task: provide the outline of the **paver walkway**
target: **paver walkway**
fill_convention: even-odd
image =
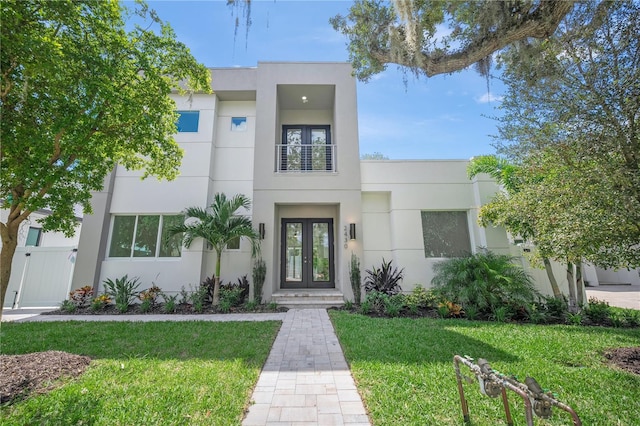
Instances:
[[[244,426],[327,425],[371,425],[327,313],[325,309],[291,309],[287,313],[253,393],[252,398],[253,402],[243,422]]]
[[[42,311],[27,312],[6,310],[2,320],[26,322],[37,321],[188,321],[244,321],[283,320],[282,324],[252,395],[252,404],[242,424],[248,426],[346,425],[350,426],[371,425],[327,313],[326,309],[292,309],[285,313],[257,314],[189,315],[38,315]]]

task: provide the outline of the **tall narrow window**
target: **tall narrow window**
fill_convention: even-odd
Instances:
[[[428,258],[439,258],[460,257],[470,253],[471,249],[469,230],[466,211],[421,211],[425,256]]]
[[[40,228],[30,227],[28,231],[27,239],[25,245],[28,246],[39,246],[41,241],[42,229]]]

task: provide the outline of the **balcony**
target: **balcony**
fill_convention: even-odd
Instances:
[[[279,144],[275,146],[275,160],[276,158],[275,171],[278,173],[334,173],[337,171],[336,164],[336,145],[332,144]]]

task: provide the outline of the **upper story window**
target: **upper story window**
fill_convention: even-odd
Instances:
[[[198,132],[199,116],[199,111],[176,111],[180,115],[176,124],[178,132]]]
[[[245,132],[247,129],[247,118],[245,117],[232,117],[231,120],[231,131],[234,132]]]
[[[40,246],[41,238],[42,234],[42,230],[41,228],[29,227],[29,228],[26,241],[25,246]]]
[[[180,235],[170,236],[167,230],[172,226],[180,224],[184,219],[182,215],[119,215],[113,217],[111,240],[109,252],[109,257],[132,257],[136,258],[163,257],[181,257],[182,239]]]
[[[282,133],[282,144],[278,146],[278,171],[335,171],[334,156],[335,158],[335,149],[331,142],[330,125],[284,125]]]
[[[425,257],[430,258],[440,258],[461,257],[471,253],[471,247],[469,229],[467,215],[466,211],[421,211],[423,237],[424,241]]]

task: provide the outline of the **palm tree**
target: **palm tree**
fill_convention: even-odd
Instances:
[[[194,240],[201,238],[206,242],[211,245],[216,254],[216,267],[214,281],[213,306],[218,305],[219,300],[221,265],[221,256],[228,244],[235,240],[243,237],[249,239],[252,247],[252,255],[256,256],[259,252],[259,235],[252,227],[251,219],[245,216],[237,215],[237,210],[241,208],[249,209],[251,205],[250,199],[242,194],[238,194],[228,200],[224,193],[216,193],[209,209],[204,209],[197,207],[190,207],[184,210],[184,222],[180,225],[169,228],[170,235],[182,234],[183,244],[186,248],[190,247]]]

